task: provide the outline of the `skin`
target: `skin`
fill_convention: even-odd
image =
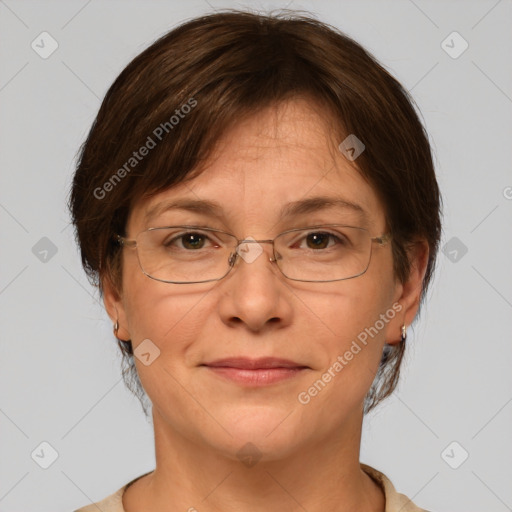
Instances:
[[[420,240],[410,255],[412,266],[408,282],[398,283],[393,274],[391,245],[374,246],[368,271],[355,279],[328,283],[303,283],[287,280],[269,260],[271,245],[262,243],[264,253],[250,264],[240,259],[227,277],[214,283],[178,285],[151,280],[140,271],[135,249],[123,249],[123,289],[118,294],[108,280],[104,280],[104,303],[113,322],[119,320],[118,338],[132,340],[134,348],[148,338],[160,349],[160,356],[148,367],[136,359],[140,379],[153,404],[156,470],[133,484],[122,496],[126,512],[186,510],[209,511],[340,511],[383,512],[385,499],[379,486],[358,466],[364,401],[377,370],[384,344],[399,344],[401,324],[410,325],[416,314],[428,256],[428,244]],[[362,224],[351,211],[323,210],[283,221],[278,216],[283,204],[318,195],[339,195],[362,206],[368,212],[368,229],[373,237],[386,233],[385,211],[374,190],[343,155],[335,149],[325,112],[309,100],[296,98],[250,116],[224,135],[200,176],[136,204],[128,217],[127,234],[130,239],[148,227],[196,223],[229,231],[239,238],[269,239],[288,229],[323,223]],[[207,361],[235,356],[288,358],[310,368],[289,380],[257,388],[247,388],[222,378],[200,364]],[[364,328],[370,326],[396,302],[404,308],[305,406],[296,400],[299,393],[306,390],[343,354]],[[218,201],[224,209],[221,220],[185,211],[166,212],[147,225],[142,221],[146,211],[161,200],[184,198]],[[240,462],[236,453],[250,441],[262,456],[252,468]]]

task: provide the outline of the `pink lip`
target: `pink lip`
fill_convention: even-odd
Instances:
[[[227,358],[203,364],[218,375],[236,382],[240,384],[255,386],[261,386],[279,382],[297,375],[302,371],[309,368],[289,360],[274,358],[261,358],[257,359],[241,358]]]

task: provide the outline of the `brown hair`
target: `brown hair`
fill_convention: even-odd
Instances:
[[[338,124],[339,134],[355,134],[365,145],[365,150],[357,159],[358,171],[369,181],[384,205],[391,235],[395,277],[403,282],[410,271],[407,248],[419,238],[427,239],[430,253],[421,297],[422,304],[433,272],[441,231],[441,199],[435,175],[428,137],[407,91],[360,45],[336,29],[309,16],[290,11],[267,15],[230,10],[189,20],[163,36],[130,62],[110,87],[80,153],[70,195],[69,204],[85,271],[102,296],[102,279],[109,279],[118,291],[122,289],[120,247],[113,242],[113,233],[124,234],[128,214],[135,201],[194,177],[222,134],[242,117],[295,96],[305,96],[326,106]],[[365,400],[365,413],[393,392],[397,383],[405,346],[401,343],[386,348],[375,380]],[[130,344],[118,343],[123,351],[123,375],[126,386],[142,400],[145,395],[137,374]]]

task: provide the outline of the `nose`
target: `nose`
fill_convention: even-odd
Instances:
[[[221,282],[222,295],[219,304],[219,313],[223,322],[231,327],[242,326],[251,331],[256,332],[283,327],[291,322],[292,312],[292,307],[289,289],[284,283],[284,278],[277,267],[273,257],[272,245],[265,240],[257,241],[250,238],[240,244],[232,257],[233,269]]]

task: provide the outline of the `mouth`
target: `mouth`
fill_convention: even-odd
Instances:
[[[205,363],[201,365],[222,378],[230,380],[242,385],[253,386],[262,386],[277,383],[297,376],[310,368],[310,367],[289,360],[277,358],[261,358],[257,359],[243,358],[228,358]]]

